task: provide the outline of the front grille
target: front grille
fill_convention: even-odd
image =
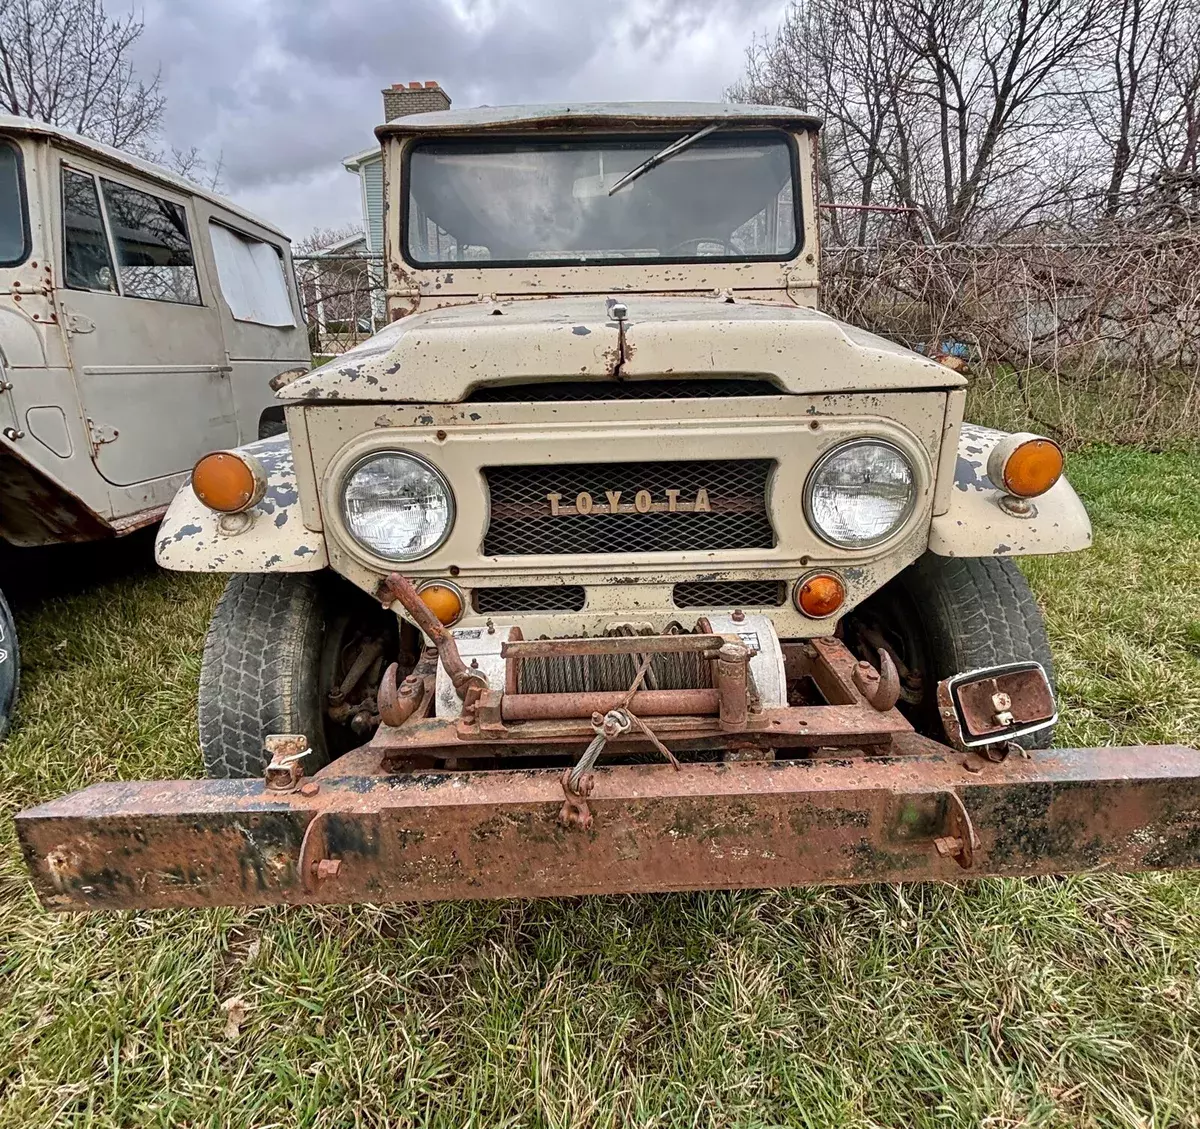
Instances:
[[[497,556],[611,554],[663,552],[699,552],[774,547],[775,540],[766,505],[766,490],[772,459],[727,461],[699,461],[487,467],[483,471],[491,499],[491,520],[484,542],[484,554]],[[617,512],[611,512],[611,496],[617,496]]]
[[[711,608],[780,607],[786,602],[786,583],[782,581],[763,580],[758,581],[702,582],[687,582],[674,585],[672,602],[680,609]]]
[[[478,388],[469,395],[468,402],[508,403],[513,402],[578,402],[624,400],[648,400],[772,396],[783,394],[779,388],[764,380],[699,378],[689,379],[574,381],[532,383]]]
[[[474,589],[473,601],[476,612],[483,614],[536,612],[543,611],[565,611],[576,612],[582,610],[586,601],[586,592],[582,586],[566,585],[551,586],[512,586]]]

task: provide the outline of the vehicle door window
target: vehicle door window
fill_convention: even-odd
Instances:
[[[121,293],[127,297],[200,305],[199,287],[184,209],[181,205],[125,185],[102,179],[103,197],[118,267]]]
[[[274,246],[216,222],[209,221],[209,231],[221,290],[234,319],[269,326],[284,327],[296,325],[281,252]]]
[[[70,288],[113,292],[118,290],[94,176],[79,172],[64,167],[62,171],[62,190],[64,225],[65,283]]]
[[[29,231],[21,155],[16,146],[6,140],[0,140],[0,266],[11,267],[22,263],[29,253]]]

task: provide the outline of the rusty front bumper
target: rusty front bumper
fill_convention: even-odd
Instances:
[[[17,815],[20,840],[39,895],[47,908],[61,910],[227,905],[374,902],[779,886],[1118,870],[1200,867],[1200,751],[1172,746],[1054,750],[994,763],[912,737],[900,755],[744,763],[597,767],[590,803],[593,820],[587,832],[562,826],[560,772],[555,769],[338,776],[327,772],[290,794],[271,792],[259,781],[181,781],[101,784]]]

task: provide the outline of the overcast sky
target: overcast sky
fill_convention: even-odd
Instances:
[[[741,71],[745,48],[754,36],[776,28],[787,0],[145,0],[145,33],[139,47],[143,67],[160,65],[167,99],[166,139],[174,145],[223,156],[225,194],[300,238],[313,229],[361,221],[357,180],[340,166],[342,158],[374,144],[373,128],[382,120],[381,88],[394,82],[438,79],[458,107],[534,102],[647,99],[717,100]]]

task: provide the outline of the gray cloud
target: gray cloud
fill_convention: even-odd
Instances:
[[[141,57],[148,68],[161,64],[168,105],[166,137],[173,144],[222,155],[227,193],[299,236],[314,227],[351,222],[360,214],[355,181],[341,167],[342,157],[370,146],[381,114],[380,88],[398,81],[438,79],[459,106],[546,101],[645,99],[716,99],[740,71],[744,49],[754,34],[777,25],[785,0],[396,0],[148,0]]]

